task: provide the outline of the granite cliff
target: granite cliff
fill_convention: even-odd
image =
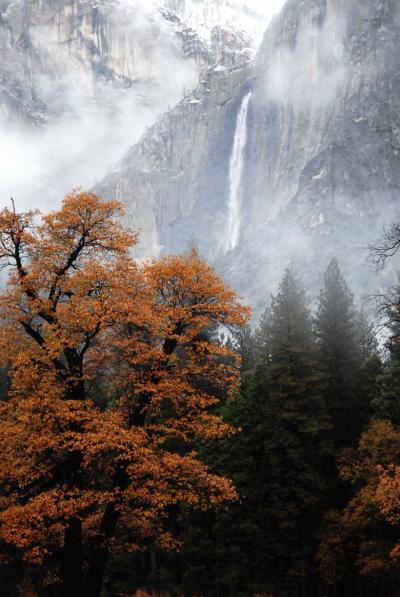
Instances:
[[[123,160],[97,188],[104,196],[118,196],[126,202],[128,223],[143,228],[141,255],[153,255],[197,246],[258,309],[274,288],[284,266],[292,260],[305,275],[313,292],[317,292],[323,270],[332,256],[337,255],[346,271],[351,268],[353,281],[360,295],[371,290],[371,276],[365,247],[379,235],[383,224],[390,222],[398,210],[400,183],[400,67],[398,50],[400,46],[400,8],[395,0],[289,0],[280,14],[270,25],[254,63],[209,72],[194,93],[161,118],[125,156]]]

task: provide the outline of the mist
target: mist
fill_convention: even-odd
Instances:
[[[210,17],[212,23],[230,27],[238,13],[238,4],[228,1],[216,8],[213,2],[195,3],[160,2],[144,0],[121,0],[113,4],[100,3],[97,8],[81,6],[82,16],[76,29],[74,6],[66,6],[63,15],[54,14],[50,4],[35,8],[35,4],[20,0],[6,5],[1,14],[6,27],[0,28],[0,47],[4,53],[4,68],[13,63],[8,100],[0,112],[0,158],[2,166],[0,181],[0,205],[6,205],[12,195],[21,210],[39,206],[45,212],[58,204],[65,193],[76,187],[90,188],[103,178],[141,136],[168,108],[177,104],[185,94],[197,86],[202,66],[195,56],[188,55],[180,31],[183,25],[163,19],[160,13],[160,6],[172,8],[178,3],[186,26],[193,27],[205,44],[210,23],[204,23],[204,16]],[[266,3],[262,6],[249,0],[245,4],[250,12],[245,12],[240,25],[259,42],[270,17],[283,2]],[[29,31],[22,30],[22,11],[25,4],[31,14]],[[24,44],[16,45],[11,41],[20,35],[27,39]],[[261,13],[266,25],[258,18]]]
[[[40,207],[45,210],[53,207],[66,192],[76,187],[90,188],[110,168],[157,118],[162,113],[181,99],[184,93],[196,86],[200,70],[194,59],[183,57],[181,44],[170,25],[145,3],[124,0],[121,4],[105,12],[93,26],[94,13],[84,15],[78,37],[72,24],[72,15],[64,15],[61,25],[54,19],[49,23],[45,14],[40,14],[38,23],[30,27],[29,42],[33,48],[12,48],[5,30],[1,32],[0,43],[9,54],[5,56],[21,68],[15,69],[20,78],[13,83],[16,90],[23,88],[24,96],[38,98],[35,105],[21,107],[11,99],[0,123],[0,156],[2,167],[0,182],[0,204],[5,204],[10,196],[14,197],[19,208]],[[12,4],[6,14],[17,35],[20,24],[18,20],[23,3]],[[107,30],[108,40],[103,39]]]

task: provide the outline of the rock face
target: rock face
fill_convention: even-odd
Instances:
[[[399,145],[400,103],[400,63],[397,56],[400,43],[400,7],[395,0],[356,0],[352,2],[342,0],[290,1],[266,35],[258,57],[248,125],[248,143],[243,179],[243,217],[241,242],[235,255],[225,257],[224,264],[234,284],[243,289],[250,288],[257,303],[269,290],[269,284],[255,276],[262,268],[271,277],[276,275],[276,264],[293,260],[305,274],[312,289],[318,290],[322,271],[332,256],[337,256],[351,276],[353,287],[361,294],[375,292],[379,281],[372,275],[365,248],[381,234],[382,226],[398,216],[400,191]],[[231,264],[237,260],[247,272],[238,276]]]
[[[249,34],[234,28],[227,23],[245,9],[237,3],[226,0],[77,0],[0,0],[0,116],[3,121],[39,123],[73,108],[78,85],[86,99],[105,101],[104,96],[110,100],[109,89],[131,90],[148,102],[157,102],[161,86],[166,97],[164,102],[175,103],[181,98],[182,86],[195,87],[200,69],[194,66],[209,66],[221,61],[233,65],[243,61],[241,55],[249,52],[253,42],[250,33],[255,35],[259,26],[256,13],[245,13]],[[182,57],[188,61],[186,68]]]
[[[77,186],[89,187],[105,176],[110,166],[119,160],[157,118],[197,86],[202,69],[220,69],[236,67],[249,59],[255,31],[260,29],[260,22],[256,15],[245,10],[238,0],[187,0],[178,2],[170,0],[0,0],[0,154],[2,158],[2,174],[0,181],[1,202],[13,194],[19,206],[39,205],[45,209],[51,208],[70,189]]]
[[[193,63],[186,68],[181,59],[181,43],[173,34],[166,21],[161,19],[156,20],[157,12],[146,10],[135,4],[105,0],[20,0],[14,1],[2,0],[0,6],[1,89],[0,106],[3,120],[10,121],[38,123],[72,111],[82,100],[104,102],[112,99],[111,91],[132,91],[135,96],[144,95],[147,102],[156,102],[158,87],[167,86],[168,100],[178,100],[181,92],[180,87],[174,94],[170,93],[174,84],[195,85],[197,76]],[[165,69],[174,60],[179,62],[180,69],[179,80],[174,80],[174,71],[170,72],[171,86],[167,80]],[[185,52],[188,59],[192,58],[196,51],[190,52],[190,48]]]
[[[312,292],[317,291],[322,271],[332,256],[337,256],[345,268],[351,266],[353,285],[358,282],[358,292],[371,290],[371,273],[367,267],[365,246],[379,236],[382,225],[391,221],[398,211],[400,186],[400,7],[396,0],[289,0],[267,32],[254,65],[210,71],[199,88],[153,126],[115,169],[96,189],[106,196],[118,196],[126,202],[128,223],[143,227],[142,255],[181,250],[193,244],[223,272],[235,286],[247,296],[257,311],[274,288],[285,265],[291,260],[304,272]],[[237,218],[234,224],[236,241],[232,242],[232,217]]]
[[[235,121],[240,100],[241,86],[251,75],[250,68],[242,68],[235,71],[206,71],[201,85],[194,94],[187,97],[174,109],[167,113],[126,156],[120,166],[94,189],[102,196],[119,198],[125,202],[127,224],[142,228],[141,241],[137,250],[140,257],[156,256],[164,252],[185,250],[190,246],[196,246],[211,260],[222,254],[225,241],[224,232],[227,228],[227,206],[229,198],[229,163],[235,128]]]

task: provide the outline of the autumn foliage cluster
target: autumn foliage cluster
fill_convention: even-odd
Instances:
[[[0,298],[0,361],[7,369],[11,385],[7,400],[0,404],[1,483],[0,536],[4,563],[21,560],[42,586],[56,587],[62,596],[100,595],[110,553],[140,551],[150,539],[165,549],[177,547],[172,525],[176,506],[204,510],[236,499],[236,492],[231,480],[217,475],[199,459],[197,449],[204,442],[233,433],[215,412],[220,398],[232,396],[238,384],[238,358],[231,349],[212,339],[222,327],[233,330],[244,323],[248,315],[233,293],[195,253],[139,265],[130,255],[138,236],[120,226],[121,204],[112,201],[104,202],[94,195],[77,191],[66,197],[60,210],[42,217],[38,212],[18,213],[12,208],[0,211],[0,261],[10,279]]]

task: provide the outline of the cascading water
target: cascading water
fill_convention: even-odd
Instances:
[[[238,243],[241,225],[242,190],[241,185],[244,161],[244,156],[247,139],[247,120],[249,104],[251,96],[251,91],[243,99],[240,108],[236,124],[233,148],[230,160],[230,172],[229,176],[230,182],[230,188],[229,211],[227,243],[227,249],[230,250],[234,249]]]

